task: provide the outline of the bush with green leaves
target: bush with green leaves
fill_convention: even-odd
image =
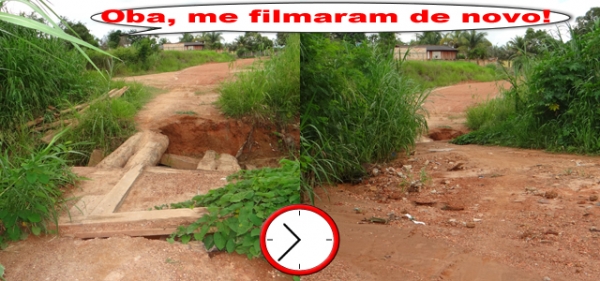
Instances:
[[[58,223],[58,212],[56,206],[62,204],[61,197],[66,185],[73,184],[79,179],[70,169],[69,163],[65,160],[67,154],[76,153],[66,144],[55,144],[56,140],[65,132],[63,131],[48,145],[41,149],[30,151],[29,155],[21,157],[9,156],[8,151],[4,151],[0,157],[0,247],[5,248],[7,242],[23,239],[30,233],[38,236],[45,228],[46,223]]]
[[[243,170],[228,177],[228,181],[235,180],[222,188],[211,190],[207,194],[195,196],[192,200],[180,203],[170,204],[170,208],[183,208],[206,207],[208,212],[197,221],[188,226],[182,226],[168,239],[171,243],[177,238],[183,243],[187,243],[192,240],[202,241],[208,250],[214,246],[218,249],[246,255],[250,258],[261,256],[259,236],[263,222],[275,211],[290,204],[297,204],[301,202],[300,183],[300,162],[282,159],[280,168],[264,168],[256,170]],[[215,233],[208,233],[212,229],[216,229]]]
[[[392,159],[396,152],[408,152],[414,146],[416,137],[427,127],[422,105],[428,94],[419,84],[401,74],[403,65],[375,47],[364,44],[358,46],[342,41],[332,41],[324,34],[310,34],[306,33],[302,35],[301,64],[301,127],[301,156],[303,184],[306,188],[326,182],[353,180],[362,176],[366,172],[361,164],[387,161]]]
[[[233,81],[224,81],[219,90],[221,94],[218,103],[222,111],[227,115],[237,118],[245,116],[250,116],[255,120],[282,125],[294,120],[298,117],[300,100],[300,52],[300,34],[290,34],[287,39],[287,43],[284,50],[278,53],[271,53],[270,60],[256,62],[249,71],[238,73]]]
[[[510,78],[514,87],[499,98],[469,109],[467,114],[469,126],[476,131],[453,140],[458,144],[495,144],[528,148],[541,148],[558,151],[585,153],[600,153],[600,111],[597,106],[600,101],[600,64],[597,59],[600,55],[600,25],[591,32],[580,36],[571,32],[572,39],[565,43],[559,43],[549,52],[539,58],[529,58],[519,65],[519,69]]]

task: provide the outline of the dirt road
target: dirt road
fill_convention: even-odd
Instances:
[[[431,141],[418,144],[414,154],[379,168],[381,174],[356,185],[343,185],[328,188],[329,201],[322,190],[317,191],[324,200],[316,203],[332,216],[341,230],[341,248],[334,262],[323,271],[301,280],[545,280],[597,280],[600,275],[600,231],[600,207],[595,200],[600,189],[597,169],[600,158],[553,154],[537,151],[495,147],[450,145],[445,141]],[[6,280],[292,280],[289,276],[282,276],[261,259],[248,261],[244,256],[221,254],[210,258],[199,243],[170,245],[166,241],[123,237],[79,241],[69,238],[43,237],[12,244],[6,251],[0,251],[0,261],[6,268]],[[138,117],[143,128],[150,129],[165,119],[154,119],[152,107],[166,118],[174,118],[173,111],[184,110],[177,107],[196,103],[204,97],[193,93],[203,86],[193,80],[196,73],[212,83],[218,80],[203,76],[208,71],[219,77],[227,77],[220,69],[228,69],[223,65],[208,65],[189,69],[180,74],[164,74],[135,79],[172,90],[154,100]],[[496,92],[494,82],[460,85],[437,90],[431,97],[427,107],[431,114],[429,127],[433,130],[450,127],[461,131],[460,120],[466,106]],[[171,80],[184,75],[193,85],[188,89]],[[423,180],[420,192],[406,193],[413,181]],[[362,220],[373,217],[387,218],[389,224],[373,224]],[[191,105],[187,109],[209,117],[211,112]],[[417,225],[403,216],[406,212],[427,225]]]
[[[248,260],[245,256],[221,254],[211,257],[200,243],[192,243],[188,245],[170,244],[162,238],[157,240],[141,238],[117,237],[106,239],[79,240],[71,238],[47,236],[39,238],[31,237],[25,241],[13,243],[5,250],[0,252],[0,263],[6,267],[5,279],[11,281],[32,280],[98,280],[102,281],[137,280],[292,280],[289,276],[282,275],[260,259]],[[209,148],[235,155],[251,129],[236,120],[229,120],[219,112],[213,104],[219,97],[215,90],[221,81],[231,77],[243,67],[252,64],[253,59],[239,60],[234,64],[222,63],[205,64],[176,72],[126,78],[126,80],[139,82],[168,91],[158,96],[144,107],[136,117],[139,130],[151,130],[164,132],[171,140],[167,152],[188,156],[201,156]],[[199,178],[194,174],[182,173],[180,178],[164,181],[165,176],[150,174],[142,177],[126,199],[119,211],[144,210],[163,203],[186,200],[195,195],[197,190],[209,188],[211,183],[220,179],[210,179],[205,175]],[[279,157],[281,153],[269,147],[273,141],[271,131],[264,129],[257,129],[254,135],[255,143],[251,157]],[[102,171],[93,192],[112,187],[119,179],[123,171]],[[78,168],[92,174],[94,168]]]
[[[600,221],[600,203],[596,202],[600,190],[598,168],[600,157],[553,154],[540,151],[468,145],[460,146],[449,144],[445,141],[429,141],[418,144],[413,155],[379,167],[380,175],[369,179],[358,185],[342,185],[328,190],[331,201],[319,202],[319,206],[331,214],[341,230],[341,248],[339,254],[330,267],[306,280],[541,280],[597,280],[600,275]],[[498,92],[496,83],[471,83],[440,89],[434,92],[426,106],[431,114],[429,125],[432,132],[447,128],[464,131],[460,120],[466,107]],[[388,225],[364,223],[363,219],[373,217],[389,219]],[[420,192],[406,193],[415,180],[424,180]],[[406,212],[427,225],[417,225],[405,217]]]

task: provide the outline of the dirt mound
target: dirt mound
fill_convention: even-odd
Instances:
[[[435,129],[430,131],[428,136],[432,139],[436,141],[445,140],[450,140],[458,137],[466,133],[462,132],[462,131],[449,128],[438,128],[440,129]]]
[[[254,127],[250,124],[239,120],[215,121],[193,116],[181,116],[168,125],[160,128],[161,132],[169,137],[170,141],[166,153],[183,156],[202,158],[207,150],[211,150],[236,156],[243,146],[239,160],[240,164],[250,164],[258,166],[272,166],[269,164],[277,163],[280,158],[288,154],[288,146],[285,142],[290,141],[289,145],[295,148],[299,147],[299,130],[291,127],[286,129],[286,137],[281,137],[274,126],[264,125]]]

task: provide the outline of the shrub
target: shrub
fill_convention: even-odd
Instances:
[[[571,34],[571,41],[559,44],[548,53],[538,58],[530,58],[524,57],[513,75],[509,77],[513,84],[513,89],[504,93],[504,97],[479,106],[469,112],[482,112],[468,116],[468,122],[476,129],[480,130],[456,139],[454,143],[489,143],[532,148],[544,148],[557,151],[596,153],[600,152],[600,119],[597,105],[600,101],[600,65],[597,58],[600,54],[600,27],[585,35]],[[493,104],[503,104],[502,109],[503,114],[497,114],[499,108]]]
[[[356,179],[365,173],[361,164],[387,161],[393,158],[393,153],[401,151],[408,152],[415,143],[415,139],[426,126],[422,105],[428,93],[420,86],[402,74],[403,65],[378,50],[365,44],[357,46],[343,42],[331,41],[321,34],[302,34],[301,65],[301,139],[302,145],[301,156],[303,184],[310,186],[326,182]]]
[[[66,154],[76,153],[65,144],[55,145],[54,141],[62,134],[59,134],[52,143],[42,149],[31,150],[29,155],[22,157],[14,155],[10,157],[7,150],[0,157],[0,246],[4,249],[8,240],[14,241],[25,238],[30,233],[38,236],[44,229],[45,223],[50,222],[57,223],[58,215],[55,206],[60,204],[64,186],[68,184],[74,184],[78,177],[70,171],[69,163],[65,159]]]

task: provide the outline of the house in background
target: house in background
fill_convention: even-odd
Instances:
[[[187,42],[185,43],[167,43],[162,45],[162,49],[165,50],[174,50],[178,51],[195,50],[203,50],[205,45],[204,42]]]
[[[456,60],[458,50],[448,46],[434,45],[420,45],[412,46],[404,45],[400,45],[395,47],[395,58],[403,58],[407,51],[409,51],[408,55],[406,56],[406,60]]]

